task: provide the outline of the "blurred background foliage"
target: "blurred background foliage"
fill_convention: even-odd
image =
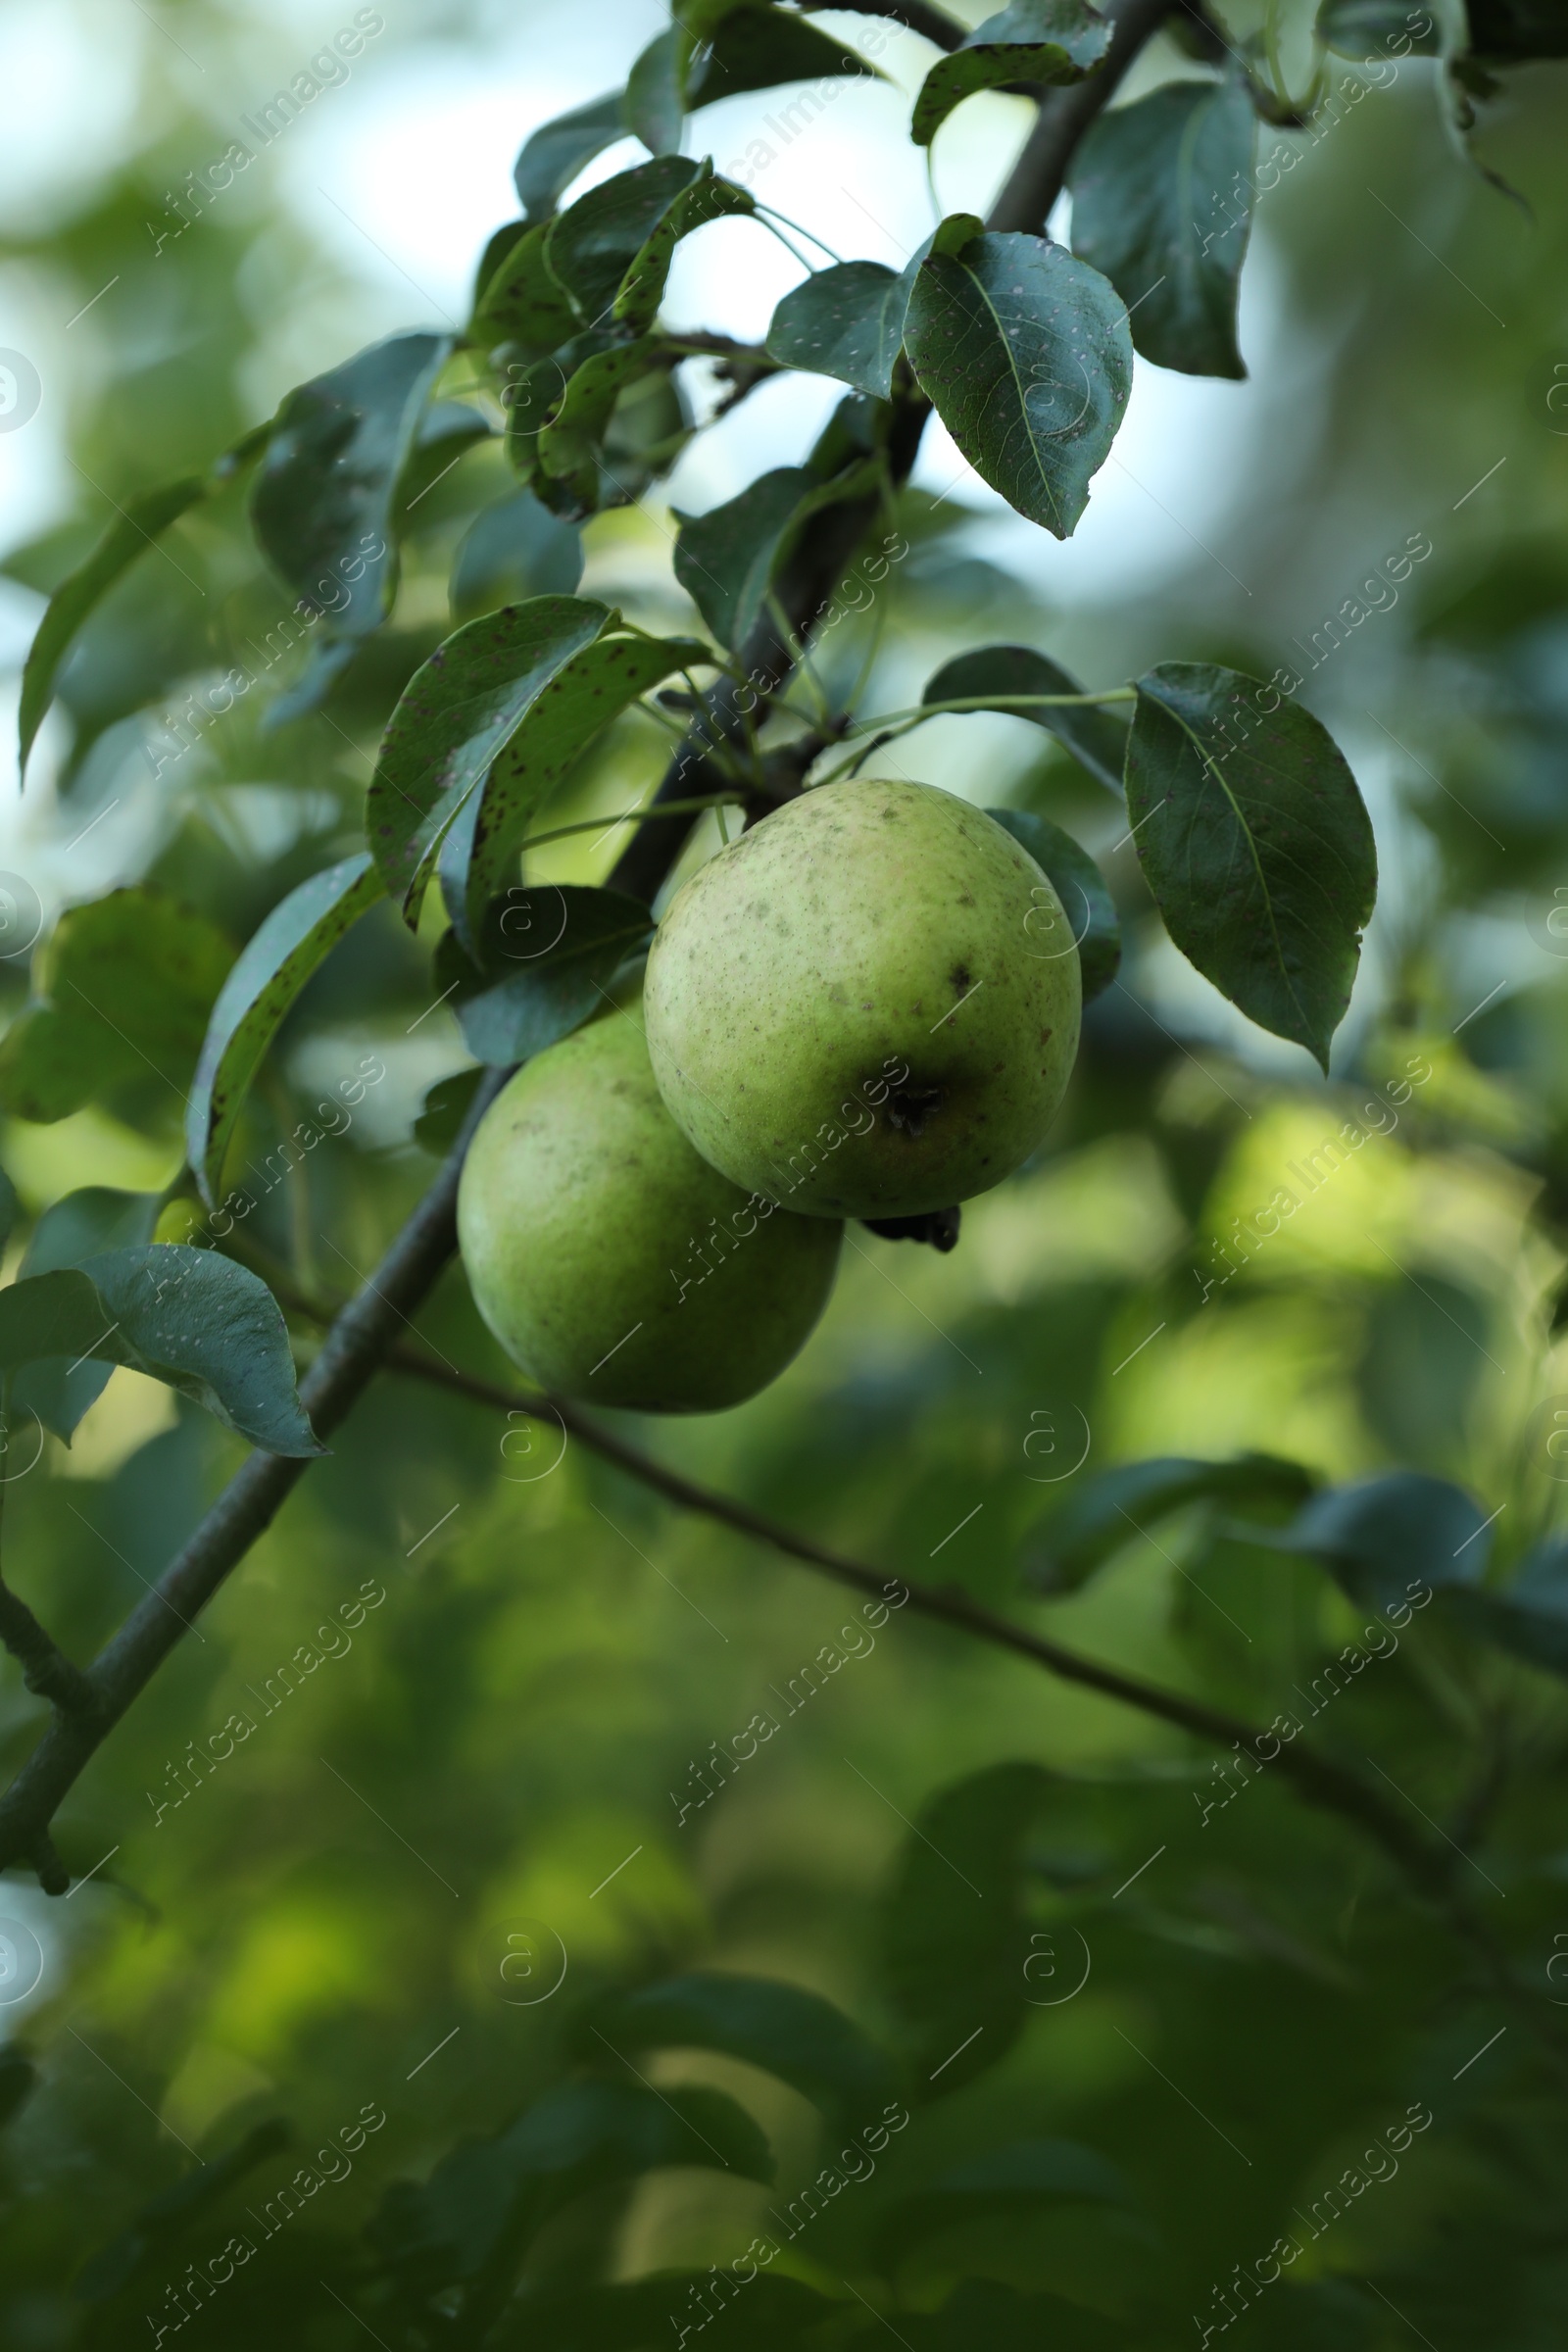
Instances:
[[[712,2340],[1159,2347],[1233,2324],[1260,2346],[1546,2347],[1559,2341],[1565,2258],[1559,2070],[1369,1845],[1264,1775],[1211,1818],[1219,1760],[1158,1726],[895,1610],[873,1637],[834,1589],[539,1431],[387,1374],[72,1794],[58,1835],[80,1886],[62,1903],[12,1875],[0,1904],[42,1947],[37,1989],[0,2009],[0,2337],[18,2352],[160,2340],[403,2345],[389,2276],[417,2273],[422,2222],[387,2189],[583,2082],[731,2092],[774,2144],[775,2187],[734,2148],[589,2191],[542,2224],[528,2266],[537,2294],[670,2272],[636,2322],[581,2307],[496,2342],[662,2344],[694,2325],[691,2280],[768,2232],[783,2249]],[[942,719],[897,748],[901,771],[1058,817],[1099,855],[1123,912],[1125,966],[1090,1015],[1070,1102],[1039,1162],[970,1209],[951,1258],[857,1231],[824,1325],[775,1389],[723,1420],[627,1429],[666,1462],[885,1570],[955,1583],[1090,1651],[1264,1721],[1306,1694],[1364,1619],[1322,1576],[1199,1504],[1125,1542],[1083,1589],[1041,1599],[1021,1581],[1075,1480],[1140,1455],[1282,1455],[1334,1482],[1402,1464],[1460,1480],[1491,1513],[1502,1569],[1560,1516],[1557,1341],[1568,1210],[1568,203],[1563,65],[1506,76],[1478,136],[1513,202],[1454,152],[1428,61],[1355,102],[1258,205],[1242,317],[1248,383],[1193,383],[1150,368],[1077,541],[1061,550],[1005,514],[933,427],[905,519],[911,553],[820,656],[836,683],[872,660],[868,709],[902,707],[949,654],[998,637],[1038,645],[1099,684],[1169,658],[1292,667],[1352,760],[1377,822],[1382,901],[1331,1080],[1241,1021],[1162,940],[1113,806],[1035,730],[1008,718]],[[172,197],[336,27],[330,11],[243,0],[10,0],[0,19],[15,145],[0,189],[5,334],[39,369],[39,414],[0,442],[5,645],[16,667],[47,594],[129,494],[205,465],[297,382],[385,332],[457,316],[523,134],[612,78],[660,25],[652,10],[396,0],[351,74],[178,235]],[[288,603],[242,531],[237,492],[178,523],[85,630],[0,848],[47,921],[116,886],[147,886],[200,912],[232,950],[298,879],[351,849],[374,740],[401,684],[448,628],[459,543],[510,485],[494,443],[462,453],[412,507],[395,619],[302,716],[278,709],[310,650],[275,651]],[[1468,1889],[1541,1993],[1568,1927],[1564,1693],[1550,1675],[1420,1622],[1309,1734],[1397,1784],[1398,1802],[1465,1829]],[[419,943],[381,908],[338,951],[290,1018],[234,1156],[248,1164],[370,1056],[387,1074],[255,1218],[250,1238],[323,1292],[368,1269],[434,1170],[414,1130],[426,1091],[467,1062]],[[118,1371],[70,1452],[53,1443],[7,1502],[7,1570],[78,1658],[98,1645],[194,1524],[239,1448],[161,1388]],[[778,2216],[885,2103],[810,2097],[734,2051],[591,2037],[613,1992],[694,1970],[771,1978],[826,1996],[910,2064],[912,2120],[796,2245]],[[779,156],[768,198],[849,253],[900,259],[929,223],[901,111],[930,53],[909,34]],[[97,1101],[0,1136],[29,1219],[83,1183],[158,1191],[176,1174],[192,1043],[173,1035]],[[716,224],[681,255],[670,310],[692,324],[754,336],[799,268],[746,223]],[[756,392],[676,475],[670,503],[701,508],[806,449],[832,386]],[[662,503],[586,526],[584,585],[654,628],[688,622]],[[372,2109],[385,2121],[200,2318],[169,2291],[326,2141]],[[1364,1101],[1419,1065],[1400,1113],[1248,1262],[1227,1241]],[[489,528],[459,566],[461,614],[569,580],[573,547]],[[1023,104],[977,99],[937,148],[943,208],[984,207]],[[558,821],[628,808],[659,772],[662,739],[633,718],[571,780]],[[1410,2108],[1432,2116],[1396,2167],[1308,2243],[1306,2212]],[[421,1327],[454,1363],[507,1378],[454,1271]],[[1218,2299],[1296,2215],[1304,2251],[1251,2318]],[[536,878],[599,880],[613,850],[584,834],[536,855]],[[13,1770],[44,1713],[6,1665],[0,1749]],[[704,1759],[770,1706],[779,1732],[722,1786]],[[767,93],[707,117],[719,165],[757,133]],[[207,1772],[181,1759],[244,1706],[258,1729]],[[237,666],[259,689],[195,724],[189,697]],[[1314,662],[1314,633],[1357,594],[1377,609]],[[1418,538],[1429,545],[1391,603],[1363,582]],[[503,1998],[496,1952],[525,1936],[528,2000]],[[0,963],[8,1018],[27,997],[27,956]],[[801,1670],[831,1642],[844,1662],[808,1700]],[[304,1643],[319,1661],[285,1699],[276,1674]],[[1133,91],[1182,68],[1156,43]]]

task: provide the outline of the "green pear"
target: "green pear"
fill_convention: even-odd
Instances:
[[[711,858],[676,894],[657,932],[648,966],[644,1007],[653,1068],[670,1113],[704,1157],[735,1182],[812,1217],[888,1218],[946,1208],[1000,1183],[1038,1148],[1058,1106],[1077,1052],[1082,988],[1073,934],[1054,888],[1024,850],[989,816],[945,791],[912,782],[867,779],[823,786],[789,802]]]
[[[470,1145],[459,1189],[458,1227],[464,1262],[479,1311],[511,1357],[543,1387],[585,1401],[649,1411],[709,1412],[732,1406],[759,1392],[790,1362],[814,1327],[832,1289],[842,1229],[787,1213],[736,1187],[699,1156],[669,1117],[655,1084],[641,1028],[632,1014],[615,1010],[549,1049],[516,1073],[485,1115]]]

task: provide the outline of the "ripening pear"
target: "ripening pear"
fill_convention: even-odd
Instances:
[[[710,1412],[737,1404],[768,1384],[797,1353],[817,1321],[833,1285],[841,1227],[795,1215],[748,1196],[699,1156],[668,1115],[655,1084],[641,1028],[633,1014],[614,1010],[538,1055],[515,1074],[481,1120],[460,1181],[458,1223],[463,1258],[479,1312],[513,1359],[541,1386],[586,1402],[659,1412]]]
[[[1060,1102],[1076,1054],[1082,994],[1075,941],[1054,890],[1025,851],[988,815],[940,788],[867,778],[825,786],[790,801],[707,862],[675,896],[658,930],[648,964],[644,1008],[653,1069],[670,1113],[704,1157],[736,1183],[814,1218],[894,1218],[947,1207],[999,1184],[1039,1147]]]

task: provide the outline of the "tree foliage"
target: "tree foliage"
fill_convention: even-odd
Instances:
[[[1568,1563],[1556,1506],[1568,1408],[1553,1387],[1568,1213],[1558,872],[1564,566],[1555,373],[1511,460],[1541,507],[1479,525],[1489,445],[1465,434],[1507,365],[1444,304],[1507,302],[1545,350],[1562,234],[1560,27],[1528,0],[1241,12],[1025,0],[971,25],[925,4],[815,23],[780,0],[699,0],[624,66],[619,86],[530,130],[461,317],[338,348],[259,421],[234,392],[253,228],[234,206],[145,243],[140,165],[25,251],[206,319],[76,427],[84,514],[6,559],[38,610],[20,691],[20,760],[74,854],[136,764],[156,819],[59,886],[1,876],[4,1532],[0,1959],[0,2303],[8,2340],[96,2350],[126,2342],[640,2349],[654,2344],[1156,2347],[1231,2331],[1278,2346],[1552,2343],[1563,2270],[1561,1900]],[[786,1381],[719,1428],[654,1432],[521,1388],[451,1260],[456,1171],[496,1081],[634,992],[670,886],[728,833],[887,761],[925,760],[995,816],[1054,886],[1089,1009],[1072,1096],[1046,1152],[956,1227],[850,1229],[849,1302]],[[1291,453],[1201,452],[1252,471],[1224,564],[1200,542],[1106,610],[1039,599],[991,558],[1017,517],[1047,565],[1122,480],[1134,380],[1152,365],[1237,400],[1263,333],[1243,264],[1267,235],[1276,306],[1333,384]],[[795,87],[893,110],[946,195],[986,123],[1019,160],[989,213],[949,210],[896,261],[819,252],[752,341],[690,316],[691,260],[794,230],[715,104],[750,98],[775,139]],[[1313,627],[1289,583],[1353,573],[1388,472],[1433,515]],[[735,486],[727,417],[803,416],[818,420]],[[934,418],[966,467],[994,545],[922,468]],[[1543,253],[1523,260],[1504,172],[1542,184]],[[1487,991],[1504,919],[1536,956]],[[1354,310],[1338,274],[1376,231]],[[339,1428],[311,1399],[365,1391]]]

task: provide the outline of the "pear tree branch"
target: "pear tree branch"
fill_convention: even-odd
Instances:
[[[677,1506],[716,1522],[860,1593],[885,1601],[895,1587],[905,1594],[899,1605],[1026,1660],[1048,1673],[1183,1731],[1251,1756],[1260,1770],[1275,1767],[1305,1801],[1339,1816],[1368,1836],[1446,1923],[1458,1942],[1469,1951],[1485,1984],[1539,2041],[1559,2079],[1568,2085],[1568,2052],[1543,2006],[1454,1885],[1461,1840],[1446,1839],[1446,1850],[1419,1836],[1363,1777],[1306,1745],[1277,1741],[1272,1758],[1258,1753],[1269,1735],[1207,1703],[1106,1665],[994,1612],[956,1586],[934,1587],[885,1573],[822,1545],[730,1497],[700,1486],[630,1446],[565,1398],[518,1395],[433,1358],[416,1344],[399,1343],[389,1354],[388,1367],[500,1411],[561,1426],[569,1437]]]
[[[559,1426],[564,1434],[678,1507],[718,1523],[870,1597],[884,1600],[895,1584],[916,1614],[947,1625],[1176,1729],[1250,1754],[1260,1768],[1275,1763],[1303,1799],[1351,1823],[1376,1842],[1474,1957],[1484,1981],[1543,2044],[1554,2068],[1568,2083],[1568,2059],[1536,1998],[1520,1981],[1503,1951],[1455,1887],[1454,1858],[1469,1837],[1447,1838],[1446,1851],[1418,1837],[1364,1778],[1310,1748],[1277,1741],[1273,1758],[1258,1755],[1266,1734],[1204,1702],[1103,1664],[994,1612],[955,1586],[933,1587],[887,1576],[690,1479],[638,1450],[566,1398],[517,1394],[432,1356],[415,1341],[400,1340],[388,1350],[385,1367],[501,1412]],[[250,1247],[242,1254],[270,1284],[288,1308],[306,1319],[327,1327],[341,1311],[337,1300],[311,1293],[265,1253]]]
[[[1250,1754],[1260,1766],[1275,1763],[1307,1800],[1351,1820],[1369,1833],[1427,1894],[1440,1894],[1453,1874],[1449,1857],[1414,1835],[1367,1781],[1312,1748],[1278,1742],[1275,1757],[1259,1758],[1258,1747],[1269,1735],[1205,1702],[1099,1662],[991,1610],[956,1586],[929,1586],[897,1577],[816,1543],[732,1497],[704,1487],[633,1446],[570,1399],[548,1394],[515,1392],[429,1353],[416,1339],[397,1339],[387,1350],[384,1367],[502,1413],[560,1427],[567,1436],[679,1508],[710,1519],[870,1597],[883,1598],[892,1582],[902,1588],[912,1610],[1026,1659],[1053,1674],[1190,1734]],[[267,1279],[287,1308],[307,1320],[331,1329],[342,1310],[337,1300],[311,1292],[266,1252],[247,1248],[236,1253]]]
[[[415,1340],[404,1339],[388,1349],[385,1367],[504,1414],[552,1425],[680,1509],[710,1519],[866,1596],[881,1599],[896,1583],[916,1614],[947,1624],[1156,1720],[1273,1765],[1311,1801],[1357,1823],[1430,1894],[1446,1886],[1452,1867],[1446,1856],[1412,1834],[1370,1783],[1313,1749],[1278,1742],[1276,1757],[1259,1759],[1258,1746],[1269,1735],[1205,1702],[1103,1664],[991,1610],[955,1585],[931,1586],[897,1577],[816,1543],[732,1497],[704,1487],[633,1446],[571,1400],[552,1394],[516,1392],[433,1356]],[[244,1254],[295,1313],[328,1327],[338,1310],[335,1301],[310,1293],[268,1257],[249,1250]]]
[[[517,1393],[439,1361],[414,1343],[399,1342],[389,1351],[387,1367],[501,1412],[563,1428],[569,1437],[683,1510],[707,1517],[866,1596],[882,1599],[896,1584],[914,1612],[1028,1660],[1052,1674],[1201,1739],[1256,1756],[1267,1734],[1202,1700],[1120,1671],[992,1611],[956,1585],[924,1585],[858,1561],[757,1512],[745,1503],[703,1487],[637,1449],[566,1398]],[[1374,1788],[1330,1758],[1300,1745],[1278,1743],[1278,1756],[1266,1760],[1315,1804],[1346,1816],[1371,1835],[1430,1893],[1446,1882],[1451,1865],[1411,1832]]]

